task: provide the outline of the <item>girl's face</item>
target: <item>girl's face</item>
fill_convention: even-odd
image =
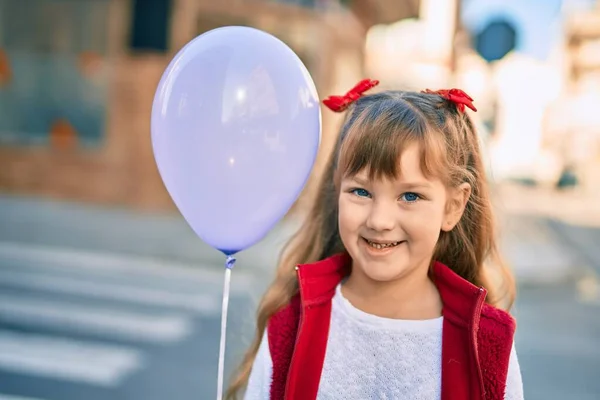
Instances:
[[[460,219],[470,192],[470,185],[464,184],[458,189],[449,191],[440,179],[429,179],[421,172],[419,146],[415,144],[404,149],[400,162],[401,176],[397,179],[385,179],[369,181],[367,171],[363,171],[354,176],[343,178],[340,185],[339,208],[339,228],[342,241],[353,260],[353,271],[365,275],[368,279],[381,282],[399,279],[418,271],[427,271],[441,230],[451,230]]]

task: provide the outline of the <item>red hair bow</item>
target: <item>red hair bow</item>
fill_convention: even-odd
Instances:
[[[445,99],[454,103],[460,112],[465,112],[465,106],[469,108],[474,111],[478,111],[473,104],[473,99],[463,91],[459,89],[448,89],[450,90],[445,89],[434,91],[427,89],[421,93],[434,94],[439,95]]]
[[[348,108],[350,105],[361,97],[363,93],[379,84],[378,80],[365,79],[361,81],[343,96],[331,96],[324,100],[323,99],[323,103],[334,112],[341,112]]]

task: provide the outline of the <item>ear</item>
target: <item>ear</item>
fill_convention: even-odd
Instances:
[[[444,218],[442,225],[441,230],[447,232],[452,230],[458,223],[462,217],[466,206],[469,200],[472,190],[471,185],[465,182],[458,186],[448,190],[448,196]]]

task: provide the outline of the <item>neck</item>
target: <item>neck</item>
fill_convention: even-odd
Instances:
[[[373,280],[361,273],[360,268],[354,268],[342,288],[343,295],[353,306],[366,313],[386,318],[414,320],[432,319],[441,316],[442,304],[440,296],[435,285],[428,276],[428,268],[418,268],[406,275],[390,281],[381,282]]]

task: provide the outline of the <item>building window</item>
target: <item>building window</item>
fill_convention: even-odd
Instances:
[[[172,4],[171,0],[133,0],[132,21],[131,46],[132,50],[139,51],[147,51],[166,52],[168,49],[168,38],[169,26]]]

